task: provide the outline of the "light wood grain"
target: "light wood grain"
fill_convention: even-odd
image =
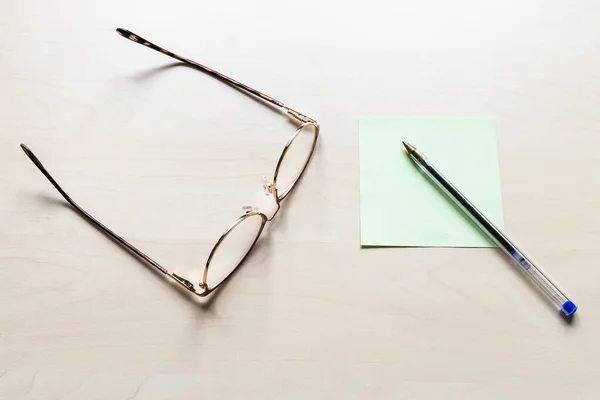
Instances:
[[[506,1],[344,2],[304,1],[293,5],[275,1],[239,2],[58,1],[4,0],[0,18],[0,399],[185,399],[198,398],[315,399],[350,398],[457,399],[596,399],[600,396],[599,331],[600,147],[600,8],[595,1]],[[567,326],[493,249],[361,249],[359,245],[357,118],[362,115],[491,116],[498,118],[500,163],[506,232],[577,300],[581,310],[574,324]],[[294,130],[281,115],[212,78],[116,36],[115,27],[128,28],[168,48],[232,76],[319,120],[323,128],[319,147],[307,174],[255,253],[234,279],[207,302],[190,299],[98,232],[66,205],[20,150],[19,143],[28,143],[74,198],[100,220],[170,268],[201,267],[214,240],[261,191],[261,176],[271,174],[278,153]]]

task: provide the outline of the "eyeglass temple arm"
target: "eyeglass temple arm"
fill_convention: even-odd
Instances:
[[[163,54],[201,70],[214,77],[252,94],[272,104],[282,108],[291,116],[301,123],[310,122],[316,123],[316,121],[311,118],[300,113],[286,106],[281,102],[263,93],[214,70],[196,62],[178,55],[159,46],[126,29],[117,28],[117,33],[125,38],[137,43],[141,44]]]
[[[164,274],[171,275],[167,270],[140,250],[125,240],[101,223],[77,204],[61,187],[46,169],[40,161],[30,149],[25,145],[21,143],[21,147],[26,154],[36,166],[58,191],[69,204],[73,207],[84,217],[94,225],[129,250]]]

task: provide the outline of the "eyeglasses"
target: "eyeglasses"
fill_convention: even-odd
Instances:
[[[276,165],[272,181],[265,180],[264,185],[265,193],[273,199],[276,209],[270,217],[255,209],[248,209],[226,229],[211,250],[204,268],[201,282],[195,284],[173,272],[169,271],[130,243],[101,223],[76,203],[61,187],[31,150],[26,145],[20,144],[26,154],[69,204],[94,225],[157,270],[173,279],[189,291],[199,296],[206,296],[226,281],[232,274],[247,258],[254,248],[268,221],[271,221],[280,209],[283,201],[297,185],[305,170],[314,152],[319,133],[319,124],[313,119],[286,106],[281,102],[203,65],[175,54],[127,30],[118,28],[117,33],[130,40],[167,55],[177,60],[194,67],[214,77],[249,93],[279,108],[299,125],[291,138],[284,147]]]

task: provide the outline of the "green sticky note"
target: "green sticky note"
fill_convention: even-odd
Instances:
[[[359,119],[360,199],[361,246],[467,247],[496,247],[491,241],[416,165],[406,153],[401,141],[406,141],[423,152],[436,167],[498,228],[503,229],[503,219],[495,125],[494,120],[490,118],[364,117]]]

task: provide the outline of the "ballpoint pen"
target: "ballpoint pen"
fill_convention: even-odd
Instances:
[[[575,303],[560,289],[551,280],[540,268],[536,266],[495,226],[433,165],[424,154],[408,143],[402,142],[409,156],[434,183],[449,197],[453,200],[466,215],[470,217],[473,222],[510,258],[519,269],[550,301],[565,316],[572,316],[577,310]]]

